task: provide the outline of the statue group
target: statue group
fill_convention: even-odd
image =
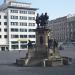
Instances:
[[[41,16],[39,16],[38,12],[36,18],[36,22],[38,29],[41,25],[41,27],[45,27],[48,23],[49,15],[48,17],[47,13],[43,14],[42,12]]]

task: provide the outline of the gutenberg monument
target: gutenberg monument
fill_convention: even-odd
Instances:
[[[37,14],[36,18],[35,22],[36,20],[37,28],[35,29],[36,35],[36,43],[34,46],[30,40],[29,39],[28,47],[28,51],[25,58],[18,59],[16,60],[16,64],[24,66],[45,66],[43,67],[50,66],[60,66],[72,63],[70,62],[71,60],[71,58],[65,57],[61,57],[59,52],[58,49],[58,42],[53,38],[52,40],[50,37],[51,33],[51,29],[48,28],[48,21],[49,17],[46,12],[45,14],[42,13],[41,15]]]

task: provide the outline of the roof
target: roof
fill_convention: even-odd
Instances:
[[[8,8],[20,9],[33,10],[38,10],[38,8],[33,8],[30,6],[31,4],[32,3],[28,3],[16,2],[10,2],[7,4],[3,4],[0,8],[0,12],[2,10],[6,10]],[[14,4],[12,7],[11,3],[17,3],[29,5],[30,7],[24,7],[26,6],[22,7],[18,6],[14,6]]]
[[[15,3],[26,4],[30,4],[32,3],[28,3],[20,2],[12,2]],[[11,2],[10,2],[8,3],[13,3]]]
[[[20,9],[32,10],[38,10],[38,8],[31,8],[21,7],[11,6],[6,7],[9,8]]]

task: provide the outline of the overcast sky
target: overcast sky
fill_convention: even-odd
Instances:
[[[54,19],[60,17],[70,14],[75,14],[75,0],[15,0],[21,2],[25,2],[29,3],[27,2],[32,3],[32,7],[36,8],[40,8],[39,9],[37,12],[41,13],[39,14],[47,12],[49,16],[50,19]],[[4,0],[0,0],[1,5],[2,4]]]

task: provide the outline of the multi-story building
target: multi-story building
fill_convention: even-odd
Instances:
[[[0,50],[4,51],[7,50],[27,50],[28,46],[27,48],[28,39],[29,40],[33,41],[31,42],[35,44],[36,40],[35,35],[36,37],[34,30],[36,27],[35,19],[36,15],[36,10],[37,10],[36,8],[32,8],[31,5],[31,3],[25,3],[17,2],[14,0],[4,0],[4,2],[0,7]]]
[[[51,37],[59,41],[59,42],[68,41],[75,41],[75,15],[70,15],[62,17],[49,21],[48,27],[49,26],[52,31],[52,36]]]
[[[67,17],[67,30],[68,40],[74,42],[75,42],[75,15],[71,15]]]

